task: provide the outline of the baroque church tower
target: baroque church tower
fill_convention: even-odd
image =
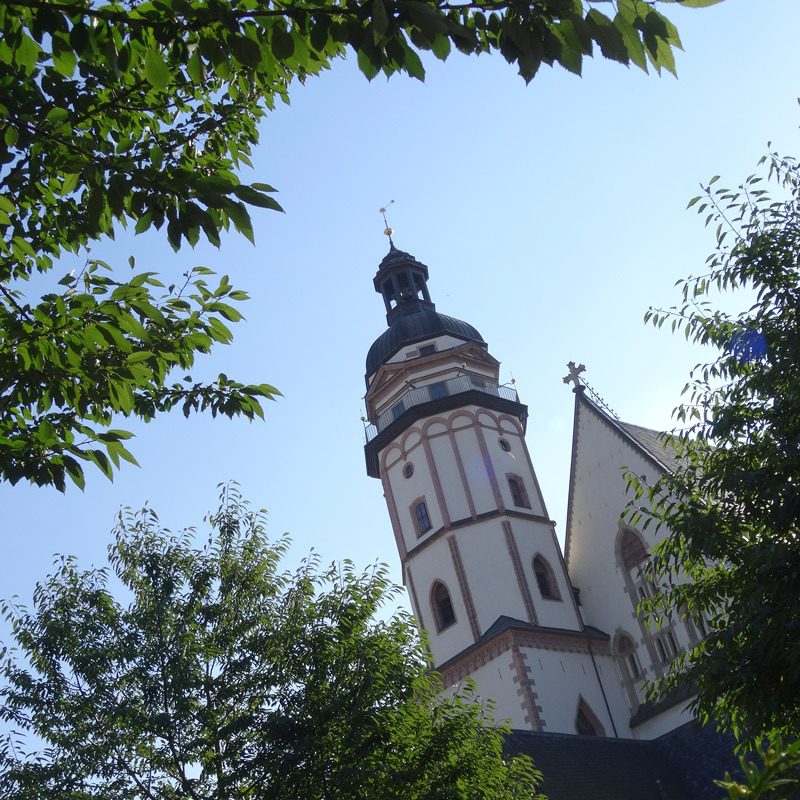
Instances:
[[[367,442],[365,448],[367,473],[381,481],[402,565],[402,574],[419,625],[428,632],[432,661],[448,687],[472,677],[481,695],[496,702],[496,718],[510,720],[512,729],[617,737],[615,721],[631,715],[612,657],[609,635],[584,624],[525,441],[527,410],[514,388],[499,383],[499,364],[478,331],[470,324],[437,312],[428,289],[428,267],[392,244],[374,279],[375,289],[383,298],[388,326],[369,349],[366,365]]]

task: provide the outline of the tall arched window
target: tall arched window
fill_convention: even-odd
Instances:
[[[648,554],[640,536],[630,529],[627,529],[623,532],[620,544],[620,551],[623,564],[625,568],[629,571],[633,570],[637,567],[647,558]]]
[[[632,640],[629,636],[623,634],[618,637],[617,644],[617,652],[620,662],[624,664],[624,668],[627,672],[631,680],[638,680],[641,676],[641,670],[635,652],[635,646]]]
[[[556,600],[560,600],[561,598],[557,583],[552,568],[543,556],[537,555],[533,560],[533,568],[540,594],[543,599]]]
[[[507,474],[507,479],[513,505],[524,508],[531,508],[530,504],[524,484],[521,478],[517,475]]]
[[[431,592],[431,602],[433,614],[436,624],[437,632],[440,632],[454,624],[456,620],[449,592],[442,582],[438,581],[434,583]]]

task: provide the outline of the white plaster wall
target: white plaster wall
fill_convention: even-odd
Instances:
[[[497,509],[483,454],[480,447],[477,434],[474,428],[463,428],[455,431],[455,437],[466,475],[476,514],[481,514]]]
[[[471,517],[469,506],[458,463],[449,433],[431,437],[430,442],[431,453],[434,463],[434,468],[440,482],[450,521],[462,520]]]
[[[527,617],[523,598],[515,577],[513,563],[509,554],[501,522],[498,518],[491,518],[458,530],[455,534],[458,538],[460,553],[476,610],[481,633],[485,632],[500,616],[504,615],[525,621]]]
[[[519,685],[514,682],[511,667],[511,652],[507,651],[485,664],[474,672],[470,677],[475,681],[481,700],[490,700],[495,704],[494,719],[499,722],[507,722],[513,729],[529,729],[529,725],[525,721],[525,711],[518,693]]]
[[[580,589],[581,611],[584,621],[601,629],[612,637],[623,632],[630,636],[636,646],[636,654],[643,672],[639,685],[639,698],[644,699],[640,687],[644,680],[656,678],[665,669],[644,643],[646,639],[635,611],[637,600],[628,594],[622,568],[617,565],[616,541],[621,529],[628,524],[620,522],[620,514],[629,500],[625,488],[624,467],[653,481],[658,477],[658,469],[651,460],[640,454],[583,403],[578,402],[577,445],[569,536],[568,568],[573,584]],[[630,733],[636,738],[651,738],[650,731],[666,732],[678,724],[666,713]],[[680,648],[689,648],[691,642],[685,623],[675,620],[672,630]],[[648,550],[652,549],[667,533],[637,528]]]
[[[414,609],[416,615],[428,632],[434,665],[439,665],[474,643],[465,602],[459,584],[446,536],[441,536],[406,564],[406,569],[411,575],[420,606]],[[456,623],[440,633],[436,632],[434,617],[430,601],[431,588],[436,580],[442,580],[448,588],[456,619]]]
[[[580,630],[582,626],[576,612],[558,544],[551,525],[538,521],[515,518],[508,520],[519,552],[521,564],[527,580],[540,625],[575,630]],[[560,601],[542,599],[533,568],[533,558],[539,554],[543,555],[550,565],[561,597]]]

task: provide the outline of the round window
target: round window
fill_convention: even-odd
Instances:
[[[512,449],[508,441],[504,439],[500,439],[499,442],[500,447],[504,452],[508,452]]]
[[[404,468],[403,473],[405,478],[409,478],[413,475],[414,471],[414,467],[412,463],[408,463]]]

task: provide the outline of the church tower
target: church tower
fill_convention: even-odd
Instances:
[[[603,736],[617,736],[614,720],[628,715],[611,658],[608,635],[583,623],[525,440],[527,410],[513,387],[499,384],[499,364],[478,331],[470,324],[438,312],[428,292],[428,268],[392,243],[373,281],[384,301],[388,326],[369,349],[366,364],[367,441],[365,451],[368,475],[380,478],[417,623],[428,632],[432,660],[448,687],[469,677],[476,681],[481,696],[496,702],[496,718],[509,720],[514,729]]]

